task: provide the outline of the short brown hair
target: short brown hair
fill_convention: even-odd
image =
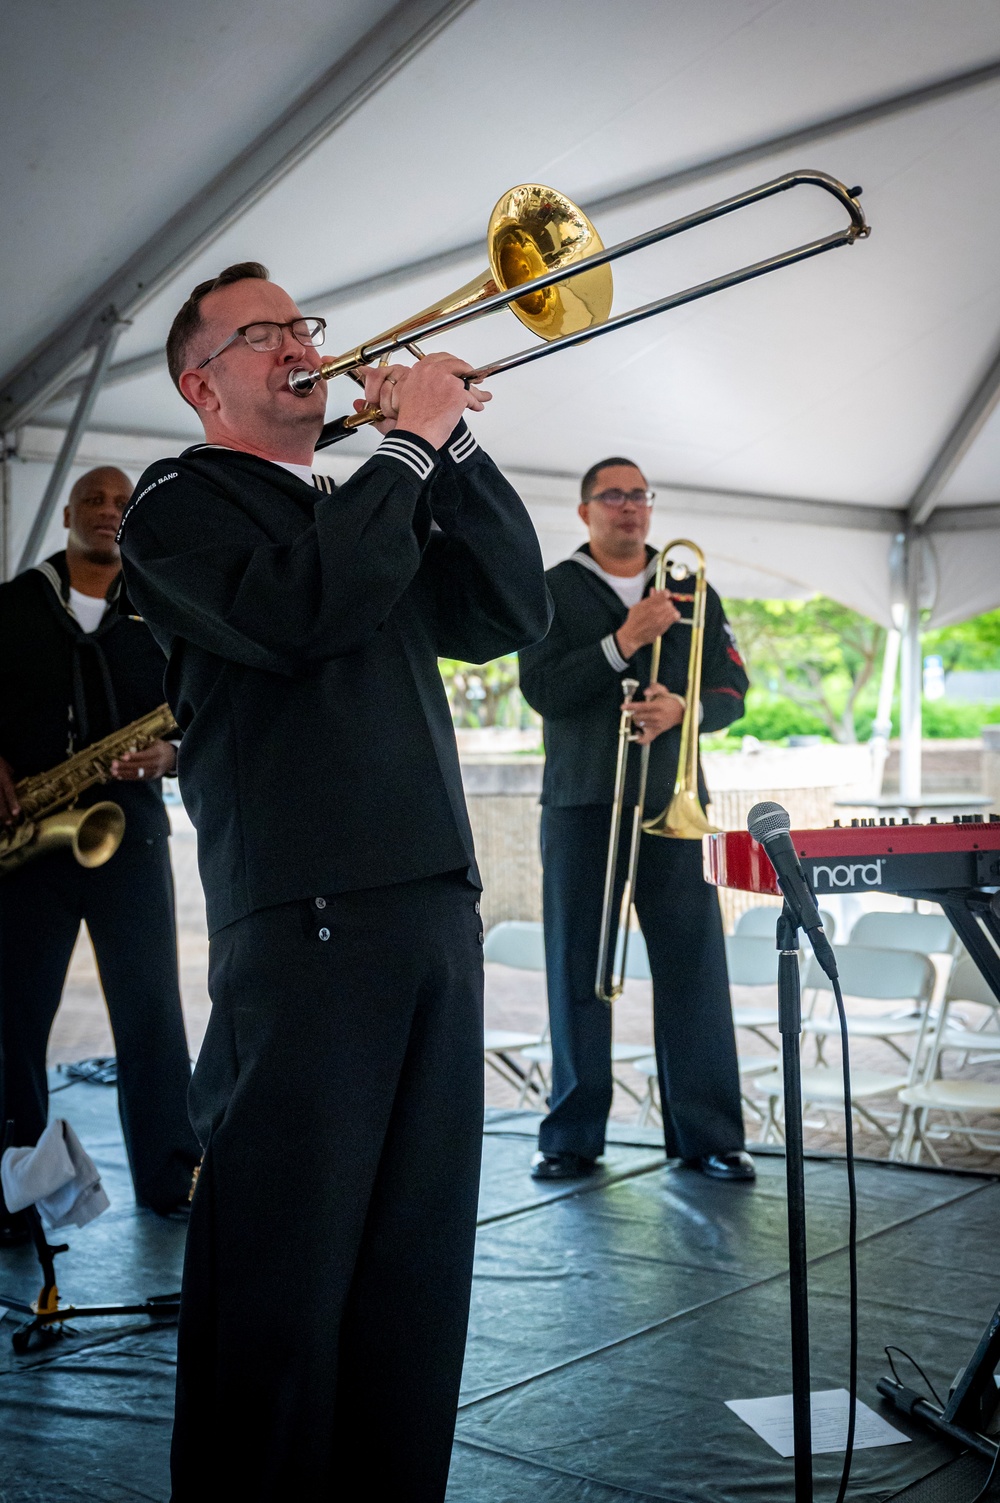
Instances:
[[[200,302],[212,291],[245,279],[270,280],[268,269],[259,262],[249,261],[228,266],[214,278],[199,283],[193,290],[175,317],[166,342],[167,363],[171,379],[179,391],[179,376],[186,367],[188,347],[202,326]]]
[[[609,467],[632,467],[643,473],[640,467],[631,459],[618,456],[604,459],[591,466],[584,476],[581,482],[581,497],[584,502],[590,500],[590,494],[601,471]]]

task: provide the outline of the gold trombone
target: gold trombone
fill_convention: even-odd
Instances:
[[[318,368],[296,367],[289,373],[288,388],[301,395],[308,394],[318,382],[346,374],[363,383],[359,368],[404,349],[420,358],[419,342],[506,307],[545,342],[483,366],[463,379],[468,386],[741,283],[867,237],[871,231],[859,202],[860,186],[849,189],[825,172],[805,170],[792,172],[607,248],[586,215],[569,198],[542,184],[521,184],[506,192],[493,209],[486,232],[489,270],[441,301],[341,355],[322,360]],[[778,194],[802,186],[813,186],[833,195],[847,212],[848,224],[832,233],[610,318],[613,291],[611,262]],[[372,407],[325,425],[318,447],[327,447],[362,425],[382,419],[381,410]]]
[[[641,746],[637,795],[631,818],[629,855],[621,901],[615,912],[614,891],[620,854],[630,744],[636,740],[632,725],[633,713],[626,706],[640,686],[632,677],[621,681],[624,699],[619,721],[618,745],[611,824],[605,878],[595,992],[599,999],[610,1004],[621,996],[627,971],[627,955],[642,832],[674,839],[698,840],[716,830],[708,821],[700,804],[698,784],[698,731],[707,591],[704,553],[688,539],[674,539],[658,553],[653,588],[663,590],[668,576],[677,582],[694,577],[691,618],[684,617],[672,627],[691,627],[685,702],[674,791],[669,803],[657,817],[643,820],[651,744]],[[652,644],[650,683],[659,682],[662,634]],[[678,548],[688,549],[695,559],[695,569],[671,561],[670,554]]]

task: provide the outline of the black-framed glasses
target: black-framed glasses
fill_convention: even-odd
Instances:
[[[651,489],[636,489],[629,491],[623,491],[619,489],[610,489],[593,495],[588,499],[598,501],[610,507],[622,507],[627,501],[638,507],[652,507],[655,497],[655,491]]]
[[[230,337],[199,364],[196,368],[200,370],[242,337],[252,349],[262,353],[274,351],[280,347],[283,339],[283,332],[286,328],[301,345],[315,347],[322,346],[325,338],[326,319],[317,317],[302,317],[286,322],[259,321],[237,328]]]

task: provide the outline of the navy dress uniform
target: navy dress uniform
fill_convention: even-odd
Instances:
[[[482,941],[478,877],[451,719],[437,656],[481,662],[542,637],[550,612],[537,541],[525,508],[462,422],[442,451],[397,428],[347,483],[320,494],[289,469],[245,453],[201,445],[146,472],[123,519],[121,543],[128,588],[168,656],[167,694],[184,734],[178,775],[196,826],[209,921],[212,1018],[192,1084],[192,1112],[206,1153],[192,1210],[180,1321],[178,1395],[172,1461],[175,1501],[339,1495],[345,1478],[367,1475],[372,1496],[432,1503],[444,1499],[467,1323],[482,1129]]]
[[[168,849],[169,826],[159,780],[98,785],[79,796],[80,807],[111,797],[123,810],[127,822],[121,847],[105,866],[87,871],[65,849],[36,859],[0,878],[0,1017],[3,1051],[2,1114],[14,1120],[13,1143],[34,1144],[47,1124],[46,1048],[81,922],[86,924],[93,944],[117,1051],[119,1110],[137,1201],[163,1213],[186,1201],[199,1151],[185,1102],[191,1073],[178,984],[173,882]],[[0,587],[0,753],[11,765],[16,780],[53,767],[74,752],[151,711],[163,701],[164,656],[146,627],[122,601],[120,575],[112,586],[103,618],[91,633],[73,615],[65,553],[59,553]]]
[[[611,1010],[594,995],[623,677],[650,682],[651,647],[641,648],[632,660],[622,659],[614,634],[626,621],[627,607],[602,576],[586,544],[546,574],[556,613],[548,637],[520,654],[520,684],[526,700],[543,716],[546,759],[543,782],[541,831],[546,965],[553,1059],[549,1111],[540,1127],[539,1148],[545,1156],[572,1155],[591,1162],[604,1151],[606,1121],[612,1102]],[[745,1147],[737,1064],[721,918],[716,892],[703,881],[700,842],[642,836],[635,905],[651,962],[655,1044],[667,1155],[692,1161],[739,1152]],[[742,715],[748,680],[720,600],[708,587],[701,700],[703,732],[721,729]],[[676,725],[651,743],[645,814],[659,814],[673,795],[681,730]],[[685,695],[690,633],[675,626],[663,635],[659,680],[675,693]],[[625,804],[634,808],[637,795],[638,756],[632,755]],[[648,545],[644,592],[652,588],[656,554]],[[623,842],[617,892],[622,890],[628,845]],[[709,798],[699,767],[699,791],[704,806]]]

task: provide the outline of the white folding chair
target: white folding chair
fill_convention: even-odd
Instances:
[[[848,1013],[849,1032],[853,1037],[881,1040],[909,1066],[915,1055],[899,1041],[909,1039],[914,1046],[922,1034],[936,981],[936,971],[928,955],[898,948],[885,948],[858,944],[853,942],[835,947],[842,990],[845,997],[898,1004],[892,1009],[871,1014]],[[839,1036],[840,1026],[830,982],[811,955],[803,986],[813,995],[807,1016],[803,1020],[803,1033],[814,1036],[817,1045],[816,1066],[825,1066],[823,1044],[829,1035]],[[903,914],[899,917],[922,917]]]
[[[942,913],[873,911],[863,914],[851,928],[848,944],[912,951],[927,955],[956,953],[958,942],[956,933],[947,917]]]
[[[907,1072],[891,1075],[868,1068],[851,1070],[851,1110],[893,1146],[902,1126],[902,1113],[891,1131],[865,1103],[889,1096],[897,1098],[900,1090],[913,1082],[919,1055],[919,1037],[924,1026],[936,975],[928,957],[914,952],[847,945],[834,946],[851,1037],[877,1038],[895,1046],[894,1035],[899,1032],[916,1036],[918,1043],[911,1058],[897,1048],[907,1062]],[[818,1065],[801,1070],[803,1105],[843,1110],[845,1106],[841,1066]],[[811,957],[806,974],[806,984],[818,997],[829,996],[828,1014],[803,1019],[803,1029],[821,1037],[841,1031],[830,981]],[[765,1139],[782,1136],[778,1111],[783,1099],[783,1076],[776,1068],[770,1075],[758,1077],[753,1085],[767,1100]],[[851,1014],[849,1000],[853,999],[906,1002],[906,1009],[879,1016]]]
[[[544,1034],[500,1029],[486,1029],[484,1033],[484,1062],[518,1092],[518,1105],[523,1105],[529,1095],[540,1101],[544,1098],[544,1082],[534,1079],[534,1066],[525,1069],[520,1057],[522,1050],[542,1043],[547,1034],[547,1027]],[[489,930],[484,941],[484,960],[519,970],[544,973],[545,967],[542,924],[525,921],[503,921]]]
[[[755,938],[769,938],[773,944],[775,937],[777,919],[781,908],[771,905],[757,905],[746,910],[738,918],[734,931],[734,935]],[[820,909],[820,915],[827,938],[832,943],[835,938],[836,925],[833,916]]]
[[[632,1062],[632,1068],[646,1079],[646,1089],[641,1102],[637,1125],[644,1126],[652,1118],[657,1122],[662,1122],[658,1085],[658,1073],[655,1055],[647,1055]],[[738,1055],[742,1102],[759,1121],[765,1122],[765,1114],[756,1103],[746,1095],[742,1088],[744,1079],[771,1072],[774,1068],[773,1055],[767,1056],[754,1055],[750,1056]]]
[[[552,1060],[552,1045],[544,1040],[535,1042],[520,1051],[531,1064],[526,1079],[526,1087],[522,1094],[522,1105],[527,1093],[527,1082],[542,1095],[547,1093]],[[619,1043],[614,1042],[611,1049],[613,1077],[616,1084],[642,1107],[645,1098],[615,1066],[632,1064],[650,1053],[650,1044]],[[629,935],[625,975],[628,979],[652,981],[646,945],[640,930],[633,930]]]
[[[912,1126],[901,1146],[900,1156],[918,1162],[924,1148],[938,1166],[942,1161],[932,1143],[957,1135],[982,1151],[1000,1153],[1000,1124],[993,1129],[969,1122],[970,1116],[987,1115],[1000,1116],[1000,1083],[971,1078],[942,1077],[942,1058],[947,1054],[959,1054],[958,1070],[969,1064],[1000,1058],[1000,1003],[970,956],[962,954],[952,971],[920,1079],[900,1091],[900,1099],[912,1112]],[[958,1002],[987,1008],[981,1028],[971,1028],[953,1022],[952,1006]],[[931,1130],[928,1119],[932,1113],[943,1113],[945,1121]]]
[[[848,944],[915,951],[932,957],[938,975],[932,998],[932,1010],[939,1008],[943,999],[948,978],[956,956],[962,948],[956,932],[942,911],[930,913],[883,911],[876,910],[862,915],[852,927]]]
[[[777,1030],[777,954],[773,929],[770,937],[748,935],[740,932],[726,937],[725,946],[730,987],[741,986],[756,988],[767,988],[767,998],[758,1005],[734,1005],[732,1011],[735,1028],[748,1030],[772,1050],[779,1048],[776,1039],[764,1030]],[[750,910],[750,911],[776,914],[777,910]]]

